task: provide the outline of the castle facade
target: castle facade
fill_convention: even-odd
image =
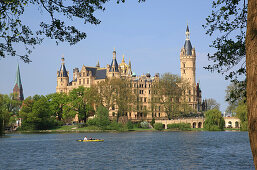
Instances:
[[[132,90],[138,92],[140,104],[138,111],[131,111],[126,113],[127,119],[136,120],[152,120],[153,116],[156,119],[167,119],[167,115],[164,111],[164,108],[160,105],[156,105],[153,110],[151,107],[151,95],[152,85],[154,82],[159,80],[159,72],[152,76],[148,73],[144,75],[137,76],[132,72],[131,65],[131,60],[127,65],[125,62],[124,55],[121,63],[119,65],[116,59],[116,52],[114,48],[113,55],[111,65],[107,65],[106,67],[100,67],[99,61],[95,67],[91,67],[83,65],[81,69],[77,68],[73,68],[73,76],[71,80],[69,77],[69,73],[66,69],[63,57],[60,69],[57,73],[57,83],[56,92],[58,93],[62,92],[67,93],[80,86],[83,86],[88,88],[92,86],[97,84],[98,82],[105,81],[106,78],[124,78],[130,80],[132,84]],[[190,88],[186,92],[186,101],[194,110],[201,111],[201,91],[198,82],[197,85],[195,81],[196,61],[196,57],[195,48],[192,47],[190,40],[190,33],[187,25],[186,32],[186,38],[185,43],[181,50],[180,55],[180,60],[181,78],[186,81],[190,84]],[[118,109],[114,107],[115,108],[110,108],[109,116],[112,117],[116,114]],[[148,109],[147,115],[145,114]]]

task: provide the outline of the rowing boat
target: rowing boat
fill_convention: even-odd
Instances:
[[[76,141],[81,142],[103,142],[105,140],[101,139],[95,139],[89,140],[91,139],[87,140],[80,140],[82,139]]]

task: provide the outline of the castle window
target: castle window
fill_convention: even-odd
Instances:
[[[89,78],[87,78],[87,84],[89,84]]]
[[[62,79],[61,77],[61,81],[62,83]]]
[[[161,117],[160,114],[159,112],[159,117]]]
[[[191,95],[191,90],[188,91],[189,95]]]
[[[185,75],[185,70],[183,70],[184,72]]]
[[[146,110],[146,106],[144,106],[144,110]]]
[[[85,79],[83,79],[83,84],[85,84]]]
[[[85,77],[85,72],[83,72],[83,77]]]
[[[191,98],[189,96],[189,102],[191,102]]]
[[[183,65],[184,69],[186,67],[184,62]]]
[[[112,106],[112,110],[115,110],[115,106],[113,104]]]
[[[151,94],[151,91],[149,89],[149,94]]]
[[[146,98],[144,98],[144,102],[146,102]]]
[[[81,79],[79,79],[79,85],[81,85]]]

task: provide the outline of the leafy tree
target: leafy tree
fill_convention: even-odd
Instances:
[[[0,28],[1,32],[0,37],[0,57],[4,58],[8,55],[17,56],[21,58],[25,62],[30,62],[29,55],[34,47],[38,44],[42,43],[44,37],[50,38],[55,40],[57,44],[61,42],[67,42],[71,45],[75,44],[81,40],[86,38],[86,33],[81,31],[74,26],[73,20],[78,19],[85,24],[89,23],[95,25],[100,24],[101,21],[94,16],[95,11],[99,10],[104,11],[105,9],[104,4],[111,0],[94,0],[88,1],[74,0],[69,2],[62,0],[5,0],[0,2]],[[42,15],[49,16],[50,20],[43,19],[49,17],[41,17],[43,18],[40,22],[38,30],[33,30],[31,25],[25,25],[22,16],[27,9],[29,7],[35,8],[41,11]],[[24,54],[18,53],[15,48],[16,44],[23,45],[25,46],[24,50],[25,50]],[[114,0],[118,3],[121,2],[125,2],[125,0]],[[145,0],[137,0],[140,2]],[[66,22],[67,19],[70,22]]]
[[[204,127],[206,130],[213,131],[220,130],[224,130],[225,123],[224,119],[221,114],[221,112],[217,109],[213,109],[211,110],[210,110],[206,112],[205,113],[205,118]]]
[[[69,102],[67,106],[69,106],[69,109],[74,111],[78,113],[79,122],[80,121],[84,120],[82,121],[86,122],[88,117],[92,114],[94,113],[93,102],[93,96],[89,96],[89,94],[92,94],[90,90],[91,90],[90,88],[86,88],[82,86],[81,86],[77,88],[72,90],[69,94]]]
[[[49,104],[52,111],[58,119],[60,122],[63,118],[63,113],[64,107],[68,102],[68,95],[65,93],[52,93],[54,94],[50,94],[46,96],[49,101]]]
[[[176,117],[180,117],[182,114],[186,114],[194,111],[187,103],[185,100],[186,99],[186,95],[184,94],[183,96],[183,92],[187,90],[191,87],[185,82],[183,82],[179,76],[168,73],[164,73],[160,78],[159,81],[158,81],[153,84],[153,88],[152,101],[155,106],[154,107],[159,105],[160,104],[164,109],[169,119]]]
[[[226,110],[227,113],[233,113],[233,112],[235,109],[239,104],[239,102],[246,102],[245,94],[246,90],[245,88],[243,91],[242,90],[241,86],[243,86],[245,87],[245,84],[234,83],[234,82],[232,83],[227,87],[226,92],[226,100],[228,103],[229,104]]]
[[[110,123],[109,117],[109,113],[108,109],[107,109],[104,107],[103,106],[99,106],[97,109],[96,120],[96,124],[99,128],[103,130],[107,128],[107,127]]]
[[[15,100],[15,98],[14,94],[10,94],[8,97],[8,95],[4,95],[0,94],[0,135],[3,134],[5,127],[9,126],[13,126],[13,125],[16,121],[21,104],[21,101],[17,100]]]
[[[218,111],[220,108],[220,104],[218,103],[217,102],[215,99],[209,98],[211,99],[206,99],[207,105],[207,110],[217,109]]]
[[[106,79],[106,80],[99,83],[96,87],[97,94],[94,95],[98,97],[96,97],[99,104],[100,105],[105,106],[110,112],[110,109],[116,109],[112,107],[117,105],[118,111],[118,112],[116,116],[118,122],[119,117],[124,116],[125,116],[125,112],[126,112],[130,111],[131,107],[130,107],[135,101],[135,96],[130,86],[130,82],[128,80],[117,78],[112,78],[110,79]]]
[[[229,73],[227,77],[232,78],[233,76],[236,80],[236,75],[245,74],[247,71],[247,81],[246,85],[247,96],[249,137],[255,166],[257,169],[257,129],[256,131],[257,123],[257,112],[256,108],[257,102],[256,97],[256,88],[257,84],[256,79],[256,71],[257,35],[256,12],[257,14],[257,4],[256,0],[232,0],[234,1],[226,0],[214,0],[213,3],[213,8],[218,10],[212,12],[212,15],[207,18],[207,23],[205,26],[207,29],[207,33],[211,34],[218,30],[224,34],[220,37],[218,37],[216,42],[214,41],[213,45],[217,50],[213,58],[216,63],[213,67],[208,67],[212,70],[218,70],[218,72],[223,72],[223,70],[230,70],[233,66],[238,65],[238,69]],[[245,58],[246,53],[246,66],[244,60]]]
[[[125,112],[126,112],[130,111],[131,107],[130,107],[135,101],[135,96],[133,92],[132,94],[132,89],[130,85],[131,85],[130,81],[123,79],[116,78],[112,78],[111,81],[111,85],[114,89],[112,96],[113,96],[114,104],[116,104],[118,108],[117,119],[118,122],[120,116],[125,116]]]
[[[206,18],[206,24],[202,26],[208,31],[205,33],[211,36],[217,31],[221,32],[221,36],[217,37],[210,46],[216,49],[216,52],[213,54],[208,54],[208,59],[214,61],[214,65],[209,65],[205,68],[211,71],[216,71],[223,74],[226,73],[226,78],[236,79],[238,75],[246,74],[245,55],[246,55],[245,42],[247,14],[247,5],[245,0],[233,0],[235,1],[227,0],[215,0],[212,4],[213,9],[211,15]]]
[[[247,107],[246,102],[245,104],[242,100],[235,109],[234,112],[236,113],[236,117],[238,117],[239,118],[241,122],[240,125],[241,123],[240,129],[242,130],[246,130],[247,132],[248,128],[247,126],[248,124],[247,111]]]
[[[20,113],[20,115],[22,119],[22,127],[20,127],[24,130],[44,130],[52,128],[56,126],[57,125],[56,118],[50,107],[50,106],[49,102],[45,96],[43,96],[35,95],[33,98],[31,97],[26,98],[23,103]]]

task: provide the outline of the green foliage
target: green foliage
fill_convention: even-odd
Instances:
[[[134,128],[133,124],[129,119],[127,123],[127,128],[129,129],[133,129]]]
[[[144,121],[140,123],[140,125],[143,129],[147,129],[150,128],[149,123],[146,121]]]
[[[90,126],[96,126],[97,122],[96,118],[92,118],[94,119],[88,119],[87,121],[87,125]]]
[[[152,127],[154,127],[155,121],[155,119],[153,117],[150,123]]]
[[[225,123],[224,119],[221,115],[221,112],[217,109],[214,109],[210,110],[206,112],[205,113],[205,117],[204,128],[207,130],[211,131],[224,130]]]
[[[168,124],[167,127],[169,129],[176,129],[184,131],[185,130],[191,130],[191,126],[190,123],[176,123],[172,124]]]
[[[15,119],[17,118],[18,112],[21,105],[21,101],[17,100],[14,100],[14,95],[12,94],[8,95],[4,95],[0,94],[0,135],[4,133],[4,131],[5,127],[10,126],[15,123]]]
[[[107,127],[110,123],[109,116],[109,112],[105,107],[101,106],[100,105],[97,109],[97,114],[95,120],[96,118],[96,127],[97,125],[100,129],[104,129],[103,130],[107,128]]]
[[[116,121],[112,121],[108,127],[106,128],[109,130],[114,130],[122,132],[123,131],[127,131],[128,129],[128,127],[127,126],[122,124],[123,123],[117,123]]]
[[[230,72],[226,75],[226,79],[231,78],[235,78],[236,79],[238,75],[245,75],[246,71],[245,64],[240,64],[245,62],[245,57],[246,53],[245,46],[245,41],[247,18],[247,5],[244,0],[234,0],[232,1],[228,0],[214,0],[212,6],[213,10],[211,15],[206,18],[206,23],[203,27],[208,31],[205,33],[211,35],[217,31],[222,35],[216,38],[210,46],[218,50],[212,55],[208,53],[209,60],[214,61],[214,64],[206,67],[205,68],[211,71],[216,71],[216,69],[219,73],[223,73]],[[231,69],[236,65],[240,65],[235,70]]]
[[[0,57],[4,58],[9,55],[13,56],[17,56],[21,58],[24,62],[30,62],[29,55],[34,47],[38,44],[42,43],[44,37],[50,38],[55,40],[57,45],[61,42],[68,42],[71,46],[82,40],[86,38],[86,33],[81,31],[74,26],[74,21],[78,19],[85,24],[91,24],[98,25],[101,21],[95,17],[95,11],[104,11],[105,9],[104,5],[111,0],[92,0],[88,1],[74,0],[69,2],[62,0],[55,1],[49,0],[5,0],[0,2],[1,9],[0,22],[0,31],[1,29],[0,38]],[[32,29],[35,25],[26,25],[26,20],[23,15],[27,9],[27,5],[28,7],[40,10],[39,13],[46,14],[46,17],[42,17],[43,19],[38,22],[39,29]],[[17,53],[16,49],[15,44],[19,44],[24,46],[25,54],[21,54]],[[116,0],[117,3],[121,2],[125,2],[125,0]],[[143,2],[145,0],[138,0],[139,2]],[[66,18],[70,21],[64,22]],[[44,18],[46,18],[51,18],[48,20]]]
[[[80,122],[82,121],[86,122],[91,113],[93,116],[94,110],[92,106],[93,106],[94,98],[90,88],[86,88],[82,86],[72,90],[69,94],[69,102],[67,106],[70,108],[67,110],[72,110],[78,113],[78,117]]]
[[[240,125],[240,130],[247,131],[248,129],[248,122],[247,111],[247,107],[246,103],[245,103],[242,101],[241,101],[238,106],[237,106],[235,110],[236,116],[237,117],[239,118],[241,122],[240,124],[241,126]]]
[[[78,126],[78,128],[82,128],[86,127],[86,123],[79,123]]]
[[[161,123],[155,123],[154,125],[154,129],[159,130],[159,131],[163,130],[163,124]]]
[[[54,115],[51,111],[49,104],[49,102],[45,96],[34,96],[32,100],[31,96],[24,100],[23,106],[21,110],[20,115],[22,117],[22,121],[23,120],[21,129],[24,130],[44,130],[49,129],[55,127],[59,125]]]

